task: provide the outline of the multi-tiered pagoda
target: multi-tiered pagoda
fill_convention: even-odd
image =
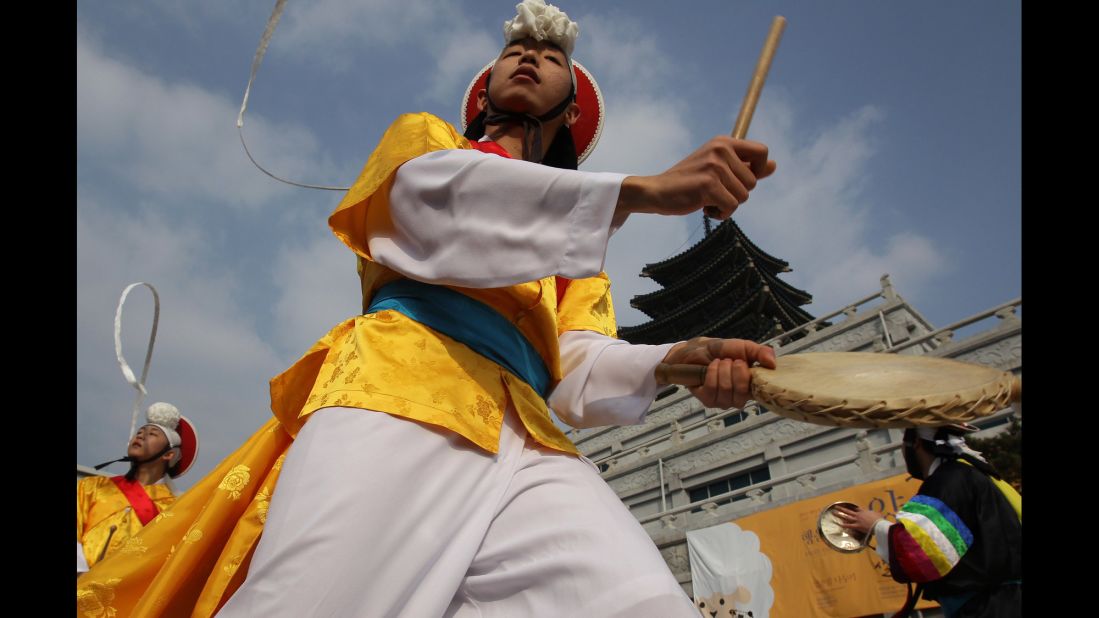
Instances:
[[[650,316],[651,321],[636,326],[619,328],[619,337],[636,344],[654,344],[678,341],[698,336],[746,339],[761,342],[815,319],[800,307],[812,301],[811,295],[778,279],[778,273],[791,272],[788,263],[763,251],[748,239],[736,223],[729,219],[707,233],[702,240],[683,252],[660,262],[646,265],[641,274],[661,285],[663,289],[634,297],[630,305]]]

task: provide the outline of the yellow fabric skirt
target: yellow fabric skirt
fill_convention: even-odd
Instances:
[[[211,617],[240,586],[265,522],[268,506],[286,453],[293,439],[273,417],[213,471],[176,501],[172,508],[160,514],[121,551],[106,558],[77,580],[77,615],[86,618],[185,616]]]

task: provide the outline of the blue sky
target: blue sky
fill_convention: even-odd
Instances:
[[[789,20],[748,137],[768,143],[779,169],[734,216],[752,240],[793,267],[783,278],[815,296],[807,311],[820,316],[875,291],[881,274],[890,273],[898,292],[936,325],[944,325],[1021,295],[1021,22],[1019,1],[848,2],[578,2],[559,4],[581,27],[575,55],[600,80],[609,113],[601,142],[582,169],[653,175],[669,167],[710,137],[730,131],[773,15]],[[149,281],[162,295],[160,330],[149,379],[149,400],[172,401],[197,423],[203,443],[199,461],[179,486],[188,488],[269,418],[267,380],[288,366],[331,326],[359,311],[354,258],[327,230],[326,219],[339,194],[285,186],[260,173],[244,156],[234,125],[256,46],[274,2],[154,1],[138,3],[77,3],[78,463],[91,464],[117,457],[124,447],[133,395],[114,362],[112,320],[119,293],[130,282]],[[348,186],[388,124],[403,111],[429,111],[457,124],[458,101],[474,72],[494,57],[502,43],[502,23],[513,16],[514,1],[394,0],[290,0],[252,90],[245,130],[250,149],[265,167],[293,181]],[[646,319],[627,305],[632,296],[655,289],[637,275],[643,265],[672,255],[699,239],[701,218],[633,217],[612,240],[607,259],[621,325]],[[140,371],[153,305],[143,288],[126,305],[123,341],[129,363]]]

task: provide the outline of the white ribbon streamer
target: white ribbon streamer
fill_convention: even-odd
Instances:
[[[237,121],[238,134],[247,156],[258,169],[269,176],[284,183],[304,188],[339,191],[347,191],[351,187],[337,187],[307,184],[299,183],[281,178],[262,167],[251,154],[244,140],[243,131],[244,115],[246,110],[251,88],[276,27],[287,0],[277,0],[274,10],[269,18],[252,63],[250,77],[244,95]]]
[[[160,305],[158,292],[152,285],[144,282],[137,282],[127,286],[122,293],[116,311],[114,322],[114,336],[116,356],[123,375],[127,382],[138,391],[134,402],[131,426],[128,440],[134,436],[141,403],[147,392],[145,385],[150,364],[158,325]],[[128,295],[132,289],[141,285],[148,287],[153,294],[154,304],[154,314],[146,356],[140,380],[138,380],[124,358],[122,351],[121,336],[122,314],[124,304]]]

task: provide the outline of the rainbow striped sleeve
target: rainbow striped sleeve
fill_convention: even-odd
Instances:
[[[890,545],[891,567],[896,574],[899,569],[908,581],[919,582],[934,581],[946,575],[962,558],[973,542],[972,532],[946,504],[935,498],[924,495],[917,495],[908,501],[897,515],[897,519],[901,526],[894,526],[890,531]]]

